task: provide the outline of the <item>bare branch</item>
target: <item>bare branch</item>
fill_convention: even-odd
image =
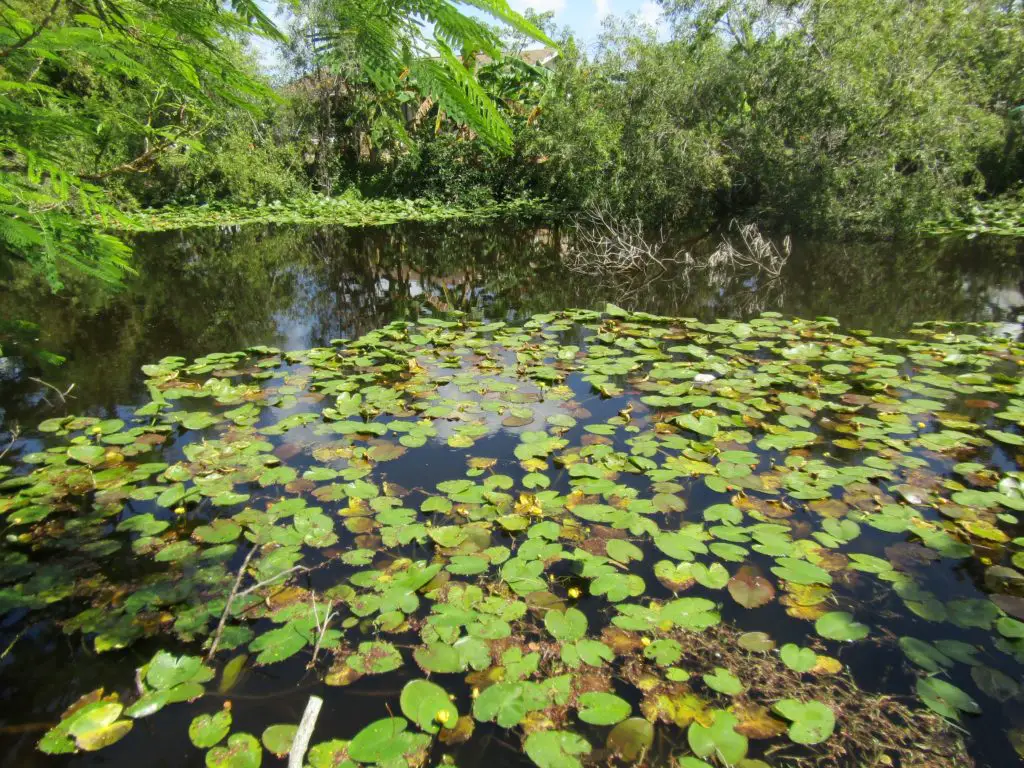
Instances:
[[[233,587],[226,603],[213,638],[211,645],[206,657],[207,662],[214,657],[216,651],[234,600],[238,594],[239,588],[245,573],[246,568],[248,564],[258,547],[254,545],[247,554],[241,566],[238,571]]]
[[[289,751],[289,759],[288,768],[302,768],[305,755],[324,701],[316,696],[311,696],[302,717]]]

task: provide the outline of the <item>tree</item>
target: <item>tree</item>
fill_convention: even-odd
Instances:
[[[230,8],[217,3],[155,0],[53,0],[44,6],[33,0],[9,0],[0,11],[0,252],[7,260],[25,260],[44,275],[54,289],[61,286],[60,268],[65,264],[107,281],[116,281],[128,267],[128,246],[101,229],[119,216],[107,186],[111,178],[149,168],[162,153],[194,138],[194,116],[218,100],[246,108],[270,93],[221,51],[234,37],[254,33],[280,38],[280,33],[253,0],[234,0]],[[125,91],[141,94],[150,107],[141,123],[135,114],[120,109]],[[135,148],[135,154],[123,156],[126,148]]]
[[[356,64],[381,93],[393,93],[410,88],[429,99],[454,120],[471,128],[486,142],[507,151],[512,146],[512,131],[494,102],[474,76],[478,53],[497,60],[504,55],[500,31],[479,19],[462,12],[452,0],[315,0],[301,8],[299,29],[307,42],[311,63],[339,71]],[[534,24],[511,9],[505,0],[469,0],[466,4],[524,36],[553,45],[550,39]]]

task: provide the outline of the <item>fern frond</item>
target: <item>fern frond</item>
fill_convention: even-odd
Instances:
[[[518,32],[556,49],[558,45],[541,30],[509,6],[506,0],[461,0],[467,5],[474,7],[503,22]]]
[[[436,101],[440,109],[457,121],[465,124],[492,144],[504,149],[511,147],[512,133],[492,100],[480,86],[472,74],[443,43],[439,43],[440,60],[419,60],[413,63],[411,70],[420,91]]]

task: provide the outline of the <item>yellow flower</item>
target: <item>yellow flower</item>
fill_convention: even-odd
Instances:
[[[445,725],[449,722],[451,718],[450,713],[447,709],[441,709],[436,713],[435,718],[440,724]]]
[[[174,509],[174,513],[177,515],[181,515],[185,514],[186,510],[184,506],[179,506]]]
[[[641,644],[645,647],[650,646],[651,642],[650,638],[646,637],[642,637],[641,640]]]
[[[576,587],[570,587],[568,590],[568,596],[573,599],[578,599],[581,595],[581,590]]]

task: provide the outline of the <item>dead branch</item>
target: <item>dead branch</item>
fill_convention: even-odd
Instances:
[[[52,390],[59,396],[62,404],[66,404],[67,398],[76,385],[73,383],[65,390],[63,392],[55,386],[41,379],[34,377],[28,377],[28,379]],[[43,400],[52,407],[54,406],[44,395]]]
[[[216,651],[234,600],[238,594],[239,587],[244,577],[245,571],[248,564],[258,547],[254,545],[247,554],[241,566],[238,571],[233,587],[230,593],[221,616],[210,647],[206,657],[207,662],[212,659]]]
[[[589,275],[608,275],[655,267],[663,271],[682,259],[682,251],[673,253],[666,250],[667,238],[661,232],[655,240],[647,237],[640,217],[616,221],[610,212],[597,206],[591,206],[574,218],[569,246],[563,254],[563,261],[571,271]]]
[[[289,753],[288,768],[302,768],[306,751],[310,741],[324,701],[318,696],[311,696],[305,709],[291,746]]]

